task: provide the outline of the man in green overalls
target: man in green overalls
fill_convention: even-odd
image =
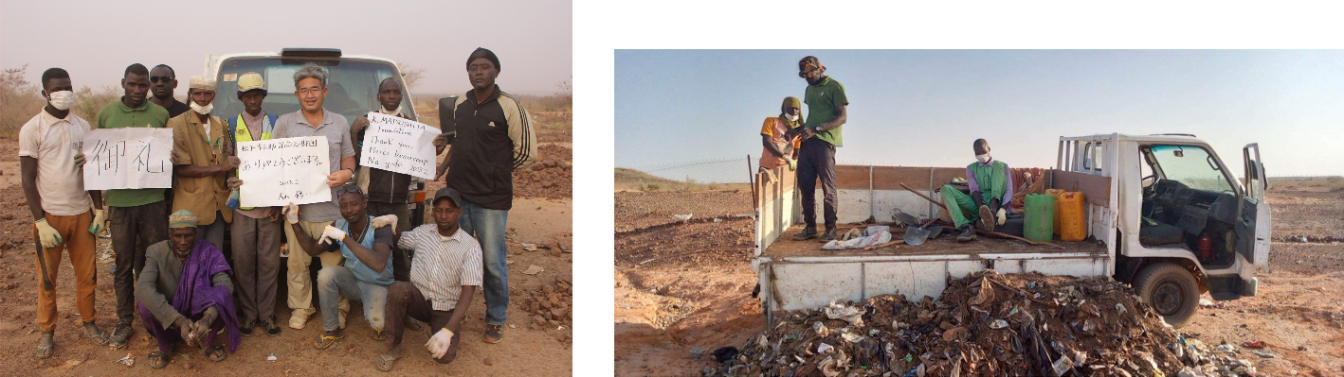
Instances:
[[[262,327],[270,337],[277,335],[282,331],[275,323],[273,312],[276,298],[282,233],[279,211],[274,207],[239,207],[237,191],[242,182],[236,176],[229,178],[229,186],[232,191],[229,206],[235,211],[230,229],[233,261],[239,286],[238,294],[241,307],[240,332],[245,335],[251,335],[254,327]],[[238,80],[238,97],[244,105],[244,112],[229,120],[229,130],[237,143],[271,139],[272,130],[278,116],[265,113],[261,106],[267,93],[263,77],[255,72],[241,74]]]
[[[940,195],[955,224],[961,231],[957,238],[957,242],[967,242],[976,239],[973,223],[978,222],[980,227],[993,232],[996,226],[1005,223],[1013,195],[1013,185],[1008,165],[991,157],[989,143],[983,139],[978,139],[972,144],[977,161],[968,165],[966,171],[970,194],[963,193],[957,188],[949,184],[940,189]]]

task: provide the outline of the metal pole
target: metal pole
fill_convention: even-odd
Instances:
[[[757,189],[754,179],[755,172],[752,168],[751,157],[749,153],[746,157],[749,174],[748,176],[749,180],[752,190],[753,201],[752,206],[755,207],[759,200]]]

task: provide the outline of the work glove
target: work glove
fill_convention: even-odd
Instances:
[[[342,231],[339,229],[330,225],[327,225],[324,230],[323,234],[319,240],[319,244],[334,244],[343,241],[346,236],[346,232]],[[328,242],[333,241],[335,242]]]
[[[797,161],[794,159],[787,157],[784,158],[788,166],[790,171],[795,171],[797,166]]]
[[[287,222],[290,224],[296,224],[299,220],[299,209],[297,205],[291,202],[289,204],[282,207],[282,214],[284,214]]]
[[[446,353],[450,346],[454,333],[446,328],[442,328],[430,338],[426,344],[426,346],[432,357],[436,359],[440,358]]]
[[[395,226],[398,222],[398,217],[395,215],[382,215],[384,216],[379,216],[372,219],[372,224],[374,228],[381,228],[387,226],[392,225],[394,234],[395,234],[396,230]]]
[[[77,154],[76,154],[74,158],[75,165],[82,168],[82,167],[86,162],[86,156],[81,152]]]
[[[232,190],[230,194],[229,198],[226,203],[227,207],[231,209],[236,210],[240,208],[240,193],[236,190]]]
[[[40,241],[44,248],[53,248],[61,244],[63,240],[60,236],[58,231],[49,225],[46,219],[44,218],[35,223],[39,234]]]
[[[996,215],[997,219],[997,225],[1002,225],[1006,223],[1007,215],[1006,209],[1002,208],[1001,208],[997,211]]]
[[[96,234],[100,233],[103,228],[103,225],[105,221],[105,211],[101,209],[94,209],[94,217],[92,222],[88,230],[91,234]]]

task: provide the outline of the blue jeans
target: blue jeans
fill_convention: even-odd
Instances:
[[[461,207],[462,213],[459,221],[461,229],[478,240],[482,248],[484,269],[483,280],[483,287],[486,306],[486,323],[492,325],[504,325],[507,318],[506,312],[509,302],[508,275],[506,259],[507,250],[505,242],[505,232],[507,228],[508,210],[486,209],[463,198]]]
[[[339,326],[338,302],[340,296],[353,297],[360,297],[366,319],[375,331],[380,331],[384,330],[386,300],[388,287],[365,282],[356,278],[350,270],[342,265],[324,266],[319,272],[316,285],[319,294],[324,330],[329,331],[336,330]]]

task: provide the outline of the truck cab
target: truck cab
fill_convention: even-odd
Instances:
[[[215,114],[224,119],[232,119],[243,112],[243,105],[236,95],[238,76],[248,72],[257,72],[264,78],[268,93],[263,105],[264,112],[278,116],[300,110],[292,75],[307,63],[314,63],[326,69],[328,93],[324,102],[324,108],[342,115],[350,123],[380,106],[377,100],[378,85],[389,76],[400,82],[403,90],[402,108],[411,119],[418,121],[418,115],[414,106],[413,96],[406,84],[399,65],[390,59],[359,55],[344,55],[340,49],[320,48],[284,48],[281,53],[267,52],[237,53],[209,57],[206,62],[206,72],[216,80],[220,95],[216,96]],[[411,182],[408,206],[412,209],[412,227],[422,225],[424,216],[424,179],[416,177]]]
[[[1256,143],[1242,148],[1246,168],[1239,182],[1209,145],[1191,135],[1131,135],[1111,134],[1060,138],[1056,168],[1039,170],[1043,187],[1083,193],[1088,238],[1079,242],[1054,241],[1050,247],[984,237],[969,243],[955,243],[946,237],[916,246],[886,246],[868,250],[823,250],[816,241],[794,241],[788,236],[800,230],[801,208],[795,176],[777,167],[772,180],[759,173],[754,185],[756,255],[751,262],[759,277],[761,306],[769,322],[774,311],[820,307],[837,300],[860,301],[880,294],[904,294],[911,299],[939,296],[949,280],[986,268],[1005,273],[1038,272],[1051,275],[1106,276],[1128,284],[1172,326],[1182,326],[1198,307],[1199,295],[1208,291],[1217,301],[1256,295],[1255,271],[1266,266],[1269,249],[1270,211],[1264,200],[1265,177]],[[965,165],[948,167],[875,166],[840,165],[836,167],[839,223],[846,224],[870,222],[889,223],[896,211],[928,219],[948,216],[923,197],[941,200],[938,190],[955,177],[965,177]]]
[[[1184,324],[1196,311],[1199,293],[1208,292],[1216,301],[1256,295],[1255,270],[1266,267],[1270,245],[1270,211],[1264,197],[1267,188],[1257,143],[1243,147],[1244,171],[1239,181],[1212,147],[1192,135],[1110,135],[1060,138],[1058,166],[1065,171],[1110,177],[1117,194],[1116,214],[1104,208],[1089,208],[1092,227],[1098,228],[1109,218],[1116,220],[1114,235],[1118,251],[1112,276],[1115,280],[1132,284],[1137,294],[1173,325]]]

